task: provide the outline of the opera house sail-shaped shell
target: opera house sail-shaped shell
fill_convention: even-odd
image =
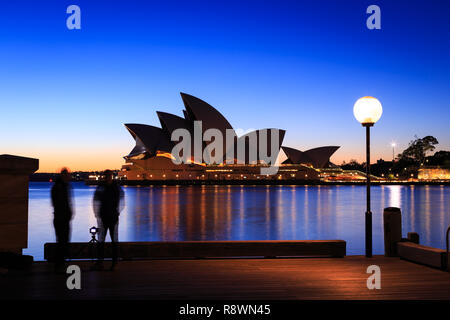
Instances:
[[[206,102],[198,98],[188,94],[184,93],[180,93],[181,96],[186,109],[185,114],[185,119],[192,121],[201,121],[203,134],[209,129],[216,129],[220,131],[223,137],[223,138],[227,137],[227,130],[230,130],[232,136],[236,136],[235,132],[233,128],[226,118],[216,109]],[[224,162],[225,158],[226,151],[226,145],[224,142],[222,152],[221,162]],[[211,141],[207,142],[203,142],[203,148],[205,148]]]
[[[322,168],[326,166],[330,161],[329,160],[332,155],[341,147],[337,146],[325,146],[323,147],[319,147],[311,149],[305,151],[306,155],[313,160],[313,165],[317,168]]]
[[[192,127],[192,122],[183,118],[179,117],[179,116],[164,112],[158,111],[157,110],[157,114],[161,124],[163,130],[167,132],[170,137],[175,129],[185,129],[192,133],[193,132]]]
[[[202,121],[203,132],[209,129],[217,129],[221,131],[224,137],[227,129],[234,131],[233,128],[224,116],[218,111],[213,107],[204,101],[191,95],[183,93],[180,93],[184,103],[187,113],[189,120],[194,121]]]
[[[136,145],[132,152],[126,157],[136,156],[136,151],[142,151],[142,155],[144,153],[149,156],[153,156],[160,152],[170,153],[174,144],[170,140],[170,138],[164,130],[160,128],[148,125],[140,124],[125,124],[125,126],[136,141]]]
[[[157,114],[161,124],[162,129],[167,132],[167,134],[170,138],[175,130],[180,129],[185,129],[190,133],[192,138],[194,133],[193,128],[193,123],[190,121],[173,114],[157,111]],[[194,157],[194,141],[195,140],[191,139],[191,153],[190,157],[192,161]],[[178,157],[178,155],[174,155],[172,156]],[[183,157],[183,154],[179,155]]]
[[[288,159],[284,161],[283,164],[309,164],[316,168],[323,168],[330,164],[330,157],[341,147],[337,146],[327,146],[310,149],[304,152],[293,148],[282,146],[282,149],[285,153]]]

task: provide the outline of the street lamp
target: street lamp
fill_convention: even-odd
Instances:
[[[365,245],[366,257],[372,257],[372,215],[370,207],[370,127],[374,125],[380,118],[382,114],[382,104],[374,97],[367,96],[359,99],[355,102],[353,110],[355,118],[366,128],[366,183],[367,207],[365,215]]]
[[[395,158],[395,154],[394,156],[395,152],[395,150],[396,144],[397,143],[393,142],[391,144],[393,152],[392,155],[393,153],[392,162],[394,162]]]

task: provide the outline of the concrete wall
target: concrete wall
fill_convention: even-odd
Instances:
[[[29,175],[35,172],[39,166],[39,160],[9,155],[0,155],[0,252],[7,252],[22,253],[22,248],[27,248],[28,228],[28,199]]]

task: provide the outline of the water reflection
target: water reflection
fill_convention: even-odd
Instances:
[[[120,241],[185,240],[239,240],[290,239],[343,239],[347,241],[348,254],[364,254],[364,233],[365,187],[359,186],[161,186],[124,188],[126,205],[122,213],[119,228],[119,237]],[[450,216],[446,209],[450,204],[450,187],[442,186],[415,187],[401,186],[374,186],[372,190],[372,198],[374,254],[383,254],[382,214],[384,206],[394,206],[402,208],[403,231],[404,237],[408,231],[419,232],[422,244],[444,248],[445,227],[450,224]],[[49,197],[50,183],[31,183],[30,187],[29,248],[26,252],[42,260],[43,250],[43,243],[55,241],[51,225],[51,208]],[[92,196],[95,188],[76,183],[74,190],[76,210],[73,225],[72,241],[89,241],[88,228],[96,223],[92,210]]]
[[[386,186],[387,190],[388,188],[389,198],[389,202],[388,200],[389,205],[387,206],[392,207],[402,208],[402,192],[403,186],[398,185],[395,185],[391,186]],[[383,189],[384,191],[384,187],[383,185]]]
[[[425,218],[425,227],[426,233],[425,231],[426,241],[429,242],[430,240],[430,225],[431,221],[430,221],[432,213],[430,211],[430,188],[429,186],[425,186],[425,213],[426,211]]]

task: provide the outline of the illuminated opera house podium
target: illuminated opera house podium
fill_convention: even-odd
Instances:
[[[29,175],[35,172],[39,166],[39,160],[35,159],[9,155],[0,155],[0,263],[8,257],[14,254],[22,254],[22,249],[27,248],[28,228],[28,208],[29,186]]]

